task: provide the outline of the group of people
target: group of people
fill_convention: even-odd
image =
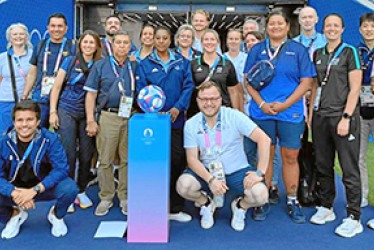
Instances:
[[[318,174],[320,205],[309,221],[314,224],[323,224],[336,219],[333,209],[335,195],[334,160],[337,151],[345,185],[347,202],[347,218],[336,228],[335,233],[343,237],[352,237],[364,230],[360,220],[361,206],[368,206],[368,180],[366,164],[367,143],[369,134],[373,132],[374,106],[371,81],[374,52],[374,13],[363,14],[360,19],[360,29],[363,39],[358,48],[341,41],[345,23],[339,14],[328,14],[323,21],[323,35],[315,31],[318,15],[312,7],[305,7],[300,12],[301,35],[289,39],[290,21],[283,12],[271,12],[266,19],[266,40],[257,22],[253,20],[245,21],[242,30],[229,30],[227,34],[227,53],[222,53],[218,32],[209,28],[209,14],[203,10],[196,10],[192,16],[192,25],[182,25],[174,36],[175,48],[171,49],[172,33],[167,27],[144,25],[140,33],[141,46],[136,49],[129,34],[122,30],[121,19],[115,15],[107,17],[105,24],[106,37],[102,39],[92,30],[85,31],[76,42],[66,38],[67,24],[65,17],[58,13],[50,16],[48,22],[49,38],[41,41],[33,48],[29,41],[27,27],[20,23],[11,25],[7,30],[8,50],[0,55],[0,133],[4,134],[0,139],[0,220],[6,224],[0,236],[7,239],[15,237],[28,216],[27,210],[35,208],[35,201],[57,199],[48,216],[54,237],[62,237],[68,231],[63,219],[67,212],[74,212],[76,205],[84,209],[94,205],[85,191],[90,179],[90,169],[98,163],[99,202],[94,215],[102,216],[108,213],[117,194],[122,213],[127,215],[127,175],[128,121],[134,113],[141,112],[135,103],[136,96],[143,87],[153,84],[161,87],[166,96],[166,103],[160,112],[171,115],[170,220],[188,222],[193,218],[184,211],[185,199],[192,201],[200,210],[202,228],[207,229],[213,226],[215,208],[223,206],[224,196],[229,189],[238,194],[231,204],[232,214],[231,225],[234,230],[244,231],[247,209],[253,208],[252,216],[254,220],[265,220],[270,210],[270,205],[279,203],[278,180],[281,167],[287,196],[287,212],[294,223],[306,223],[306,218],[297,199],[299,180],[298,156],[304,129],[311,128]],[[249,72],[264,60],[276,69],[268,85],[260,90],[247,80]],[[115,161],[118,169],[117,188],[113,167]],[[374,230],[374,220],[370,220],[367,225]],[[48,130],[54,128],[59,136]]]

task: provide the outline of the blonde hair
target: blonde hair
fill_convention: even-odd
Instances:
[[[219,45],[221,43],[220,40],[218,33],[213,29],[207,29],[203,31],[201,35],[201,40],[202,42],[204,38],[207,33],[212,33],[215,37],[217,40]]]
[[[20,28],[24,30],[25,32],[26,37],[25,40],[26,40],[25,44],[28,48],[32,48],[33,47],[30,41],[29,32],[28,34],[28,29],[24,24],[20,23],[16,23],[9,26],[6,31],[6,38],[8,43],[7,44],[7,48],[8,50],[11,46],[12,48],[11,39],[11,34],[12,30],[17,29],[15,28]]]
[[[192,19],[193,21],[194,16],[197,14],[201,14],[206,17],[207,21],[210,22],[210,16],[208,12],[202,9],[196,9],[192,14],[191,20]]]
[[[192,32],[192,44],[195,39],[196,35],[196,33],[192,25],[187,24],[183,24],[185,25],[180,26],[177,31],[174,38],[174,42],[176,47],[179,47],[179,43],[178,41],[180,34],[184,31],[188,30]]]

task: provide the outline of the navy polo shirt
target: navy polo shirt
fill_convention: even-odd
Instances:
[[[98,92],[97,105],[100,105],[103,100],[104,96],[108,97],[107,101],[103,108],[103,109],[112,108],[119,108],[120,101],[121,95],[118,85],[119,82],[121,82],[127,96],[131,96],[131,81],[129,73],[128,68],[129,59],[127,58],[121,67],[115,60],[115,66],[119,74],[119,78],[117,78],[113,71],[110,61],[109,56],[96,62],[91,70],[87,80],[83,89],[90,92]],[[131,67],[134,72],[136,66],[136,62],[131,62]]]
[[[301,44],[290,39],[289,41],[280,53],[277,60],[275,74],[272,80],[268,86],[259,91],[259,94],[266,103],[279,102],[285,102],[288,97],[292,94],[299,85],[302,78],[310,78],[316,76],[316,70],[309,56],[306,48]],[[252,118],[262,120],[277,120],[295,123],[299,123],[303,121],[304,117],[304,107],[302,98],[285,110],[275,115],[269,115],[264,113],[259,107],[256,102],[252,99],[250,105],[250,112]],[[244,74],[247,74],[252,67],[261,60],[270,60],[266,47],[266,40],[253,46],[248,55],[244,70]]]
[[[32,56],[30,60],[30,64],[37,66],[37,75],[36,84],[33,91],[32,99],[37,102],[44,103],[49,103],[49,95],[47,96],[41,97],[41,84],[42,78],[43,58],[46,44],[46,41],[44,45],[40,50],[41,43],[45,40],[41,40],[34,50]],[[47,76],[53,76],[54,72],[54,68],[56,63],[61,43],[56,43],[50,42],[49,48],[49,52],[47,62]],[[72,41],[68,39],[64,47],[62,60],[60,64],[60,68],[63,60],[68,56],[75,55],[75,45]],[[40,51],[39,55],[36,54]]]
[[[85,97],[86,93],[83,89],[85,83],[85,79],[84,75],[73,85],[70,84],[72,80],[76,78],[79,74],[83,72],[79,63],[77,60],[70,72],[70,74],[65,77],[67,81],[61,94],[59,101],[59,107],[60,107],[69,112],[84,112],[85,108]],[[74,58],[73,56],[69,56],[62,62],[61,69],[63,70],[68,74],[70,69],[69,68]]]

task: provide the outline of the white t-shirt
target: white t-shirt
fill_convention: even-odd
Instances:
[[[237,110],[226,107],[221,107],[220,111],[221,113],[221,122],[222,144],[221,154],[219,156],[224,168],[225,174],[230,174],[246,167],[249,165],[244,151],[243,140],[243,136],[249,136],[257,126],[249,117]],[[217,154],[215,153],[210,156],[207,155],[204,135],[203,131],[204,131],[202,120],[203,114],[200,112],[187,121],[184,128],[184,148],[188,149],[191,148],[198,148],[200,152],[200,159],[206,168],[211,161],[217,158]],[[217,152],[216,142],[216,125],[211,129],[207,125],[208,131],[207,129],[212,152]]]

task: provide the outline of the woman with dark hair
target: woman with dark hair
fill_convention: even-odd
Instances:
[[[154,33],[155,49],[148,57],[141,61],[137,69],[137,92],[147,85],[156,85],[163,89],[166,96],[166,102],[161,112],[171,114],[172,129],[171,134],[171,162],[170,185],[170,219],[182,222],[190,221],[193,217],[183,212],[185,200],[176,192],[176,181],[185,169],[186,165],[185,153],[183,146],[183,129],[185,121],[185,112],[188,107],[194,85],[192,79],[191,69],[189,60],[178,53],[172,52],[169,48],[171,41],[171,31],[165,27],[157,27]]]
[[[258,31],[249,31],[244,38],[246,45],[247,51],[249,52],[252,47],[256,44],[260,42],[264,39],[262,33]]]
[[[334,161],[337,153],[341,169],[343,173],[342,178],[346,193],[347,203],[347,217],[340,226],[336,227],[335,234],[344,237],[352,237],[364,230],[360,220],[361,210],[360,206],[361,200],[361,186],[359,166],[360,132],[359,96],[362,78],[362,72],[359,57],[355,48],[343,42],[341,37],[344,30],[343,18],[337,14],[330,14],[323,20],[323,30],[328,45],[315,51],[313,58],[317,71],[317,77],[314,81],[309,112],[309,124],[312,123],[312,135],[314,146],[318,181],[320,185],[318,190],[320,199],[320,206],[310,220],[312,223],[320,225],[335,220],[336,216],[333,210],[333,205],[335,197],[335,184]]]
[[[273,161],[276,143],[278,142],[281,148],[281,155],[283,163],[283,178],[287,194],[287,206],[289,214],[293,222],[298,223],[305,223],[305,216],[302,211],[297,199],[297,195],[299,179],[299,167],[297,159],[301,143],[300,139],[303,133],[304,127],[304,107],[302,98],[306,92],[311,86],[312,78],[316,76],[315,68],[308,55],[306,48],[302,45],[288,38],[288,33],[290,29],[290,25],[289,20],[285,14],[280,12],[272,12],[267,19],[266,28],[269,38],[253,46],[248,55],[244,72],[248,73],[252,67],[256,67],[258,63],[266,61],[271,63],[275,68],[272,79],[266,87],[257,90],[249,83],[247,86],[247,91],[252,97],[250,108],[250,116],[260,128],[264,130],[272,140],[271,155],[268,169],[266,173],[266,181],[269,188],[273,173]],[[268,204],[263,207],[254,210],[253,217],[258,220],[264,220],[269,209]]]
[[[87,135],[86,130],[85,99],[86,91],[83,90],[84,85],[92,66],[97,60],[101,59],[101,44],[100,39],[97,33],[88,29],[83,33],[78,42],[77,55],[68,57],[63,61],[50,95],[50,116],[49,121],[51,126],[54,127],[61,136],[62,142],[67,154],[68,160],[70,167],[70,177],[74,179],[76,167],[76,160],[78,154],[79,164],[78,179],[77,183],[80,190],[76,200],[82,209],[92,206],[92,202],[86,194],[85,190],[89,180],[89,173],[94,150],[94,138]],[[73,203],[69,208],[69,212],[74,212]],[[79,140],[79,144],[77,145],[77,139]],[[78,145],[79,151],[77,152]]]
[[[149,24],[145,24],[142,28],[140,34],[141,47],[138,49],[132,54],[138,62],[139,62],[145,58],[152,53],[154,45],[154,27]]]

